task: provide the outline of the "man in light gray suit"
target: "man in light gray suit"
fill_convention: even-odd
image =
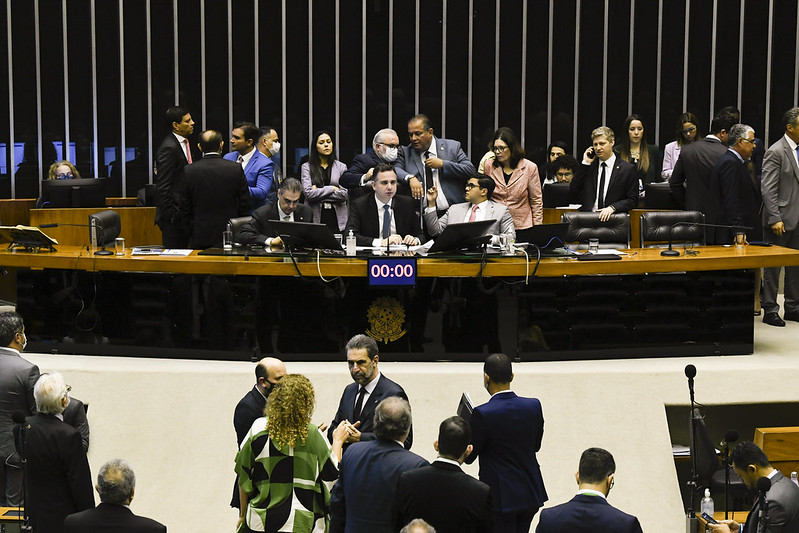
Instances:
[[[494,219],[488,233],[492,235],[492,244],[498,244],[500,235],[508,235],[510,239],[515,239],[516,235],[512,218],[506,206],[490,200],[496,184],[492,178],[482,176],[480,177],[470,177],[465,187],[466,202],[451,205],[444,215],[438,218],[435,206],[438,193],[436,186],[428,188],[426,195],[428,207],[424,210],[424,218],[427,231],[432,237],[439,235],[450,222],[455,223],[469,222]]]
[[[411,118],[408,123],[408,132],[410,144],[401,148],[395,168],[399,182],[408,184],[414,198],[423,202],[424,190],[433,186],[443,193],[437,197],[436,205],[439,212],[444,212],[450,205],[464,201],[463,189],[468,179],[476,172],[474,166],[463,151],[459,142],[451,140],[436,138],[429,119],[426,115],[420,114]]]
[[[735,471],[749,489],[756,490],[759,478],[766,477],[771,481],[769,490],[764,494],[768,505],[763,519],[760,515],[759,497],[749,513],[743,533],[757,533],[761,531],[760,525],[766,525],[762,530],[766,533],[791,533],[799,531],[799,488],[779,471],[773,468],[764,452],[754,442],[742,442],[735,447],[730,456]],[[708,525],[713,532],[728,533],[741,531],[741,525],[733,520],[724,520],[720,525]],[[766,524],[759,524],[764,519]]]
[[[14,423],[12,417],[16,411],[27,417],[35,412],[35,403],[33,393],[34,386],[40,375],[38,367],[20,356],[27,343],[23,319],[17,312],[0,312],[0,452],[3,462],[0,468],[0,506],[16,506],[21,503],[22,497],[23,477],[20,458],[16,452],[13,434]]]
[[[793,107],[784,113],[785,135],[767,149],[763,160],[761,186],[763,205],[764,229],[764,239],[781,246],[799,250],[799,177],[799,161],[797,153],[797,143],[799,143],[799,107]],[[784,326],[785,322],[779,316],[779,306],[776,302],[779,282],[780,267],[765,268],[761,302],[764,313],[763,322],[773,326]],[[799,267],[785,267],[785,320],[799,321]]]

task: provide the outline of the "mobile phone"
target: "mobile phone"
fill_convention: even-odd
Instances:
[[[707,513],[703,512],[701,516],[704,521],[709,524],[716,524],[720,523]]]
[[[595,151],[593,147],[591,148],[590,148],[588,152],[588,156],[591,158],[594,158],[595,156]]]

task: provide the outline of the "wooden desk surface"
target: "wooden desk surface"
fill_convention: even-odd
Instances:
[[[89,243],[88,217],[93,214],[105,210],[101,208],[87,208],[65,209],[55,208],[51,209],[30,209],[30,226],[53,223],[82,225],[87,227],[69,226],[62,226],[42,230],[49,236],[56,240],[62,245],[68,245],[81,246]],[[162,237],[160,229],[154,224],[155,216],[155,207],[111,207],[120,214],[121,230],[120,237],[125,238],[127,247],[162,244]]]
[[[18,250],[12,252],[0,251],[0,265],[36,269],[52,268],[97,271],[186,273],[190,274],[294,276],[297,272],[290,258],[281,256],[267,257],[213,256],[198,255],[196,250],[188,257],[131,256],[129,247],[125,256],[94,256],[80,246],[58,246],[58,251],[33,254]],[[670,272],[748,269],[772,266],[799,266],[799,251],[775,246],[769,247],[748,246],[741,250],[729,247],[711,246],[698,248],[699,254],[695,256],[661,257],[659,249],[636,249],[620,260],[606,261],[587,261],[543,259],[535,275],[541,277],[606,274],[610,275]],[[323,276],[366,277],[368,264],[361,258],[322,258],[318,266],[315,260],[305,259],[297,263],[303,276],[318,277],[320,269]],[[475,277],[481,268],[478,261],[468,262],[461,259],[418,258],[418,275],[422,277]],[[524,277],[528,268],[531,275],[536,262],[526,263],[523,254],[512,257],[490,258],[484,271],[484,276]]]

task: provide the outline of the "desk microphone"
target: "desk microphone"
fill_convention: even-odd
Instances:
[[[672,243],[672,234],[675,227],[684,225],[693,226],[709,227],[722,228],[734,230],[749,230],[754,229],[750,227],[737,225],[724,225],[704,223],[689,221],[682,221],[672,224],[669,228],[668,249],[661,251],[661,256],[672,257],[676,257],[680,256],[680,252],[676,250],[673,250]]]
[[[54,223],[41,224],[37,227],[42,228],[53,228],[63,226],[82,227],[86,227],[90,228],[90,233],[91,243],[94,248],[98,245],[97,241],[102,240],[101,246],[100,250],[95,251],[94,255],[114,255],[114,252],[105,249],[105,232],[103,226],[99,224],[96,218],[90,217],[91,224]]]

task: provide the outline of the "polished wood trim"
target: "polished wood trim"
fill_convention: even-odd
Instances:
[[[131,256],[129,248],[124,256],[95,256],[83,246],[59,246],[57,252],[32,254],[22,251],[0,251],[0,265],[35,269],[52,268],[98,271],[183,273],[190,274],[296,276],[295,268],[289,257],[199,256],[196,250],[188,257]],[[583,275],[605,275],[748,269],[775,266],[799,266],[799,251],[776,246],[768,247],[747,246],[742,249],[718,246],[697,247],[697,256],[661,257],[659,249],[642,249],[632,250],[620,260],[606,261],[587,261],[548,259],[542,259],[535,274],[539,277],[553,277]],[[325,278],[338,276],[353,277],[366,277],[368,264],[364,258],[322,257],[318,266],[315,259],[306,258],[297,263],[302,276],[319,277],[319,270]],[[458,258],[418,258],[418,273],[419,277],[476,277],[481,269],[479,261],[468,261]],[[527,269],[532,276],[535,266],[535,258],[528,264],[522,254],[511,257],[496,257],[488,259],[483,275],[490,277],[524,277]]]
[[[162,237],[160,229],[154,224],[155,216],[155,207],[115,207],[111,209],[120,213],[121,230],[120,237],[125,238],[127,247],[149,245],[158,245],[162,243]],[[88,217],[92,214],[105,210],[101,208],[87,208],[65,209],[56,208],[52,209],[30,209],[30,225],[35,226],[48,223],[88,225]],[[89,244],[89,227],[62,226],[60,227],[43,229],[44,233],[58,241],[62,245],[84,246]]]
[[[8,226],[19,225],[30,225],[30,211],[35,205],[36,199],[0,199],[0,222],[4,225]]]

